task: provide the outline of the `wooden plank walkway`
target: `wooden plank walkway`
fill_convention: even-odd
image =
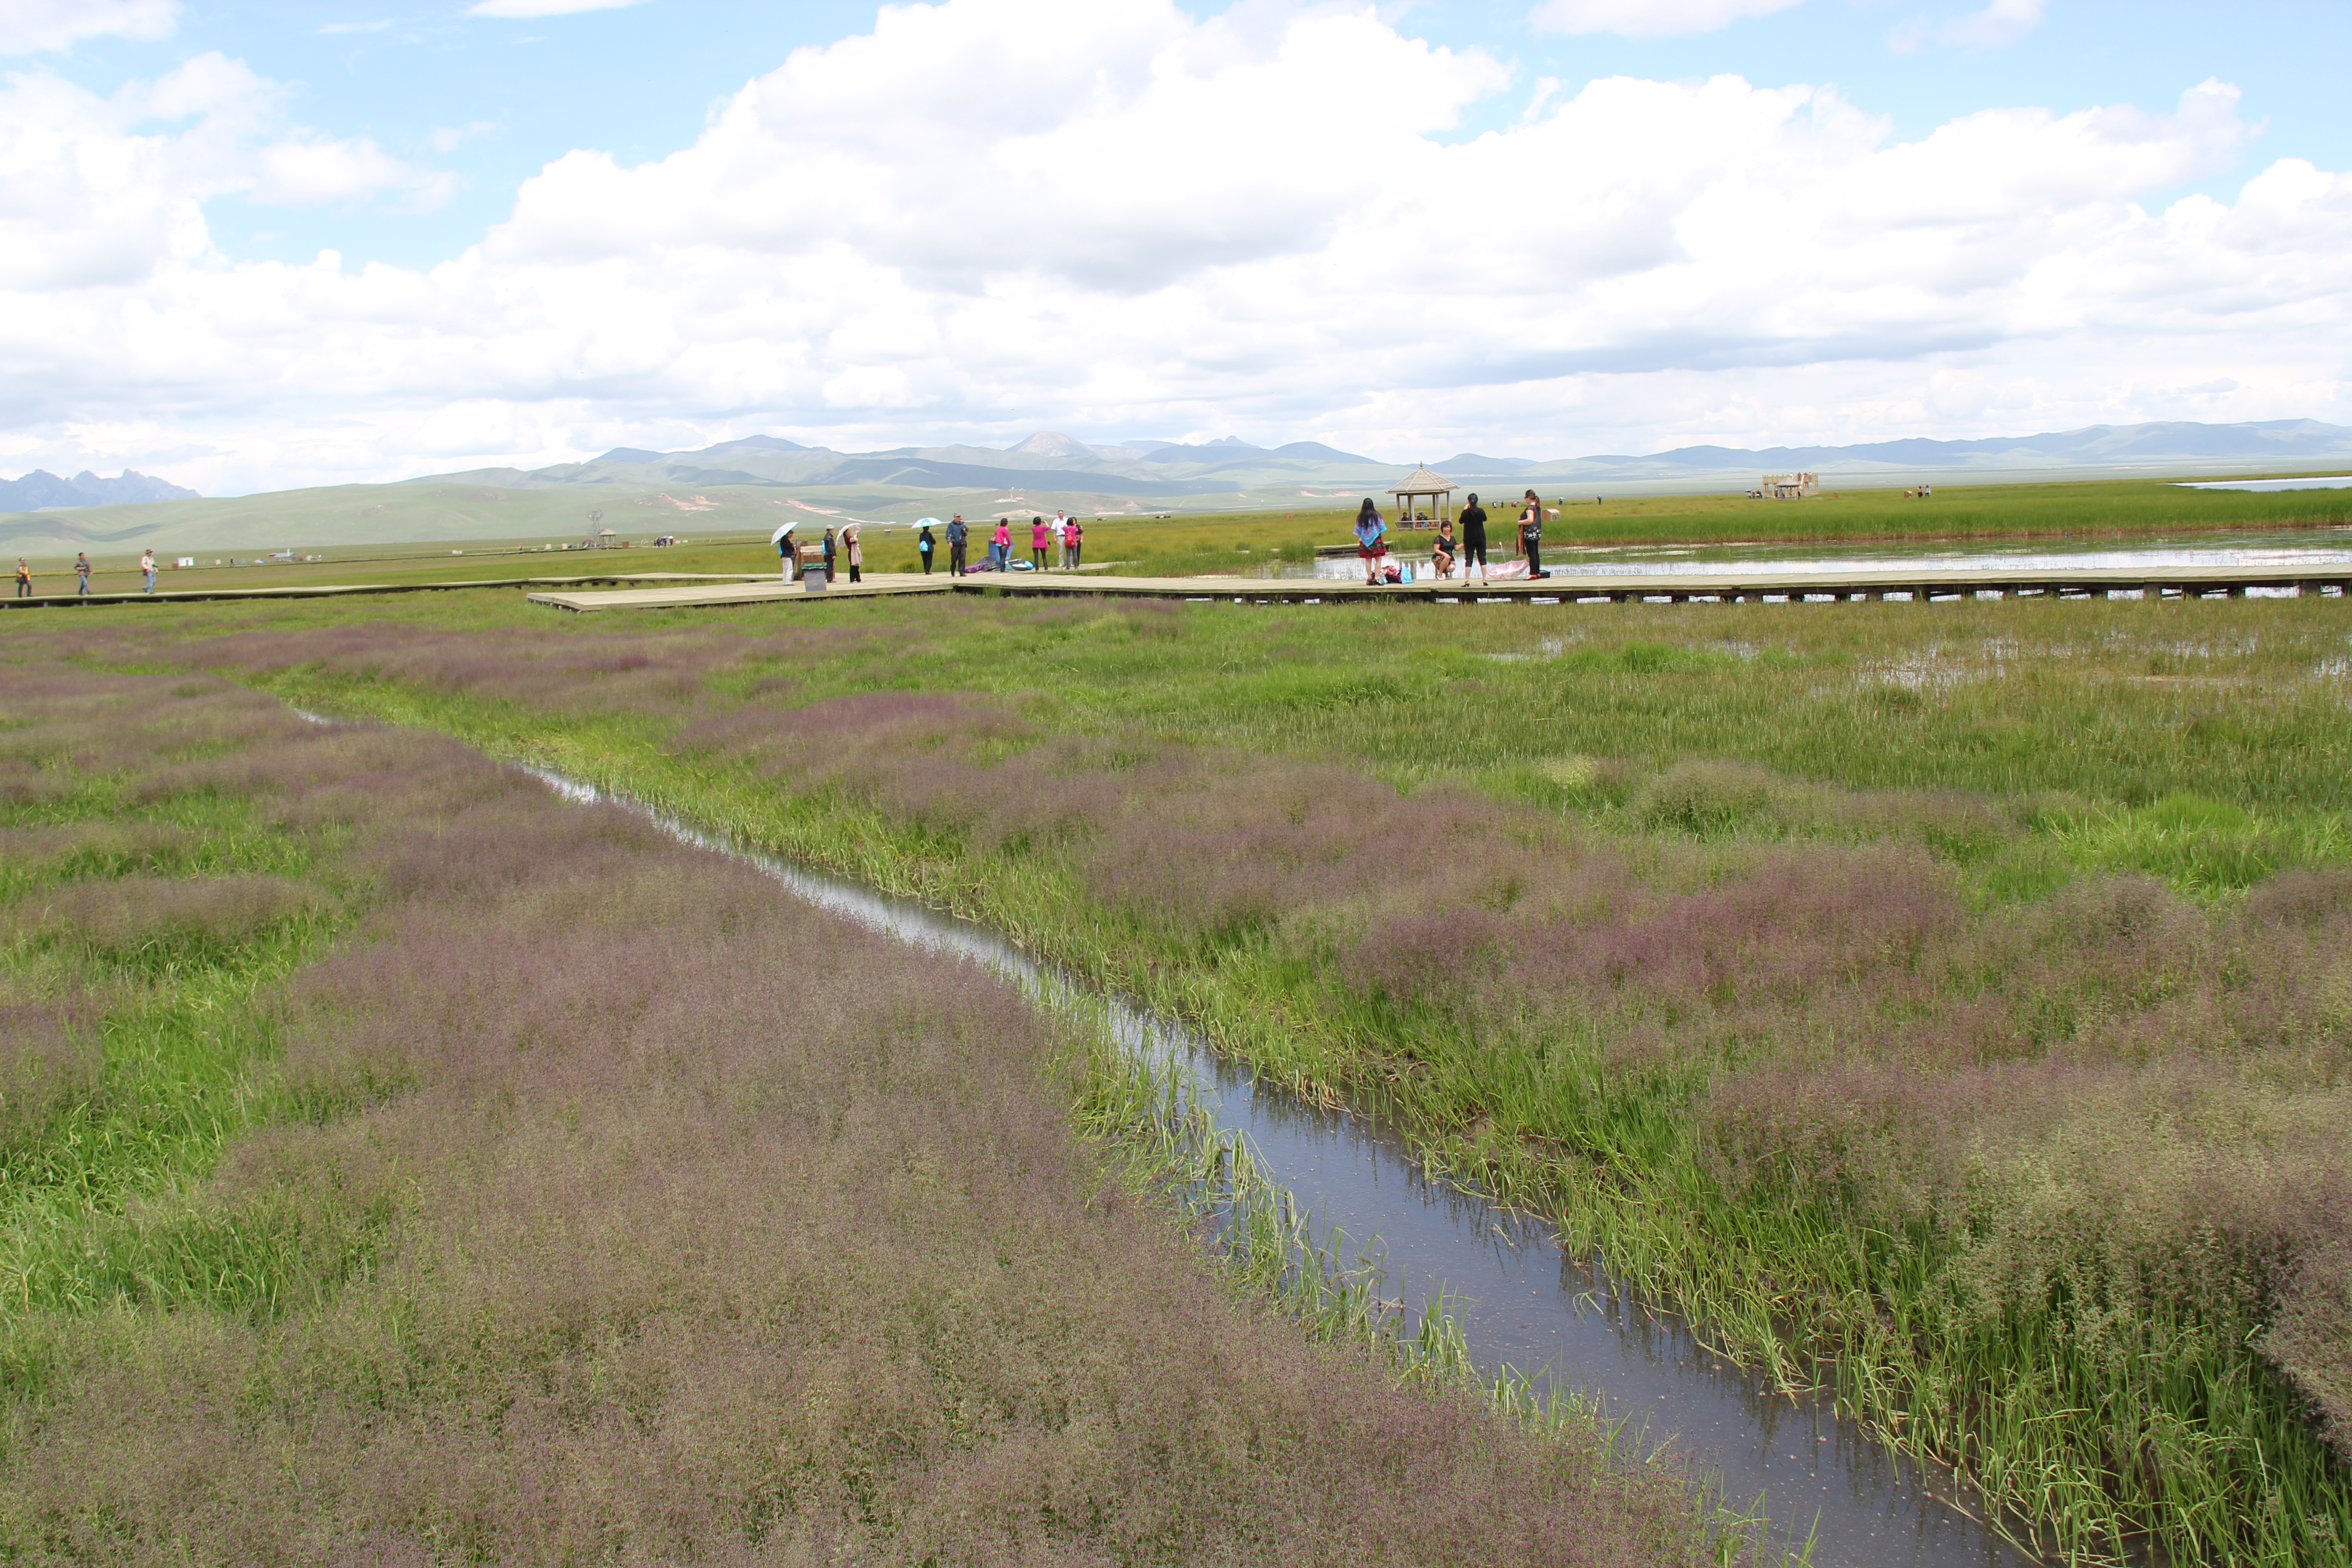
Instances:
[[[720,585],[531,593],[530,601],[579,612],[627,608],[700,607],[758,603],[816,605],[841,599],[951,593],[1032,597],[1093,596],[1267,604],[1381,602],[1434,603],[1525,602],[1553,603],[1843,601],[1913,602],[1974,597],[2104,597],[2114,593],[2180,597],[2243,597],[2252,590],[2290,591],[2304,596],[2352,594],[2352,565],[2284,568],[2179,567],[2154,570],[2071,569],[2008,573],[1965,570],[1922,571],[1892,566],[1849,572],[1779,572],[1755,567],[1643,575],[1557,574],[1546,579],[1466,585],[1441,581],[1379,586],[1344,581],[1224,577],[1141,578],[1059,572],[989,574],[956,579],[942,574],[873,574],[858,586],[841,582],[819,594],[772,579]]]
[[[220,601],[291,599],[487,588],[588,586],[654,582],[674,589],[754,582],[774,587],[773,576],[739,574],[717,574],[656,572],[462,579],[385,584],[349,583],[240,587],[221,586],[194,589],[161,589],[152,594],[138,590],[104,592],[83,595],[74,592],[47,593],[0,600],[0,607],[21,608]]]

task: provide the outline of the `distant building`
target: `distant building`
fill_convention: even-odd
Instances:
[[[1795,500],[1820,494],[1819,476],[1814,472],[1765,474],[1761,479],[1760,495],[1766,499]]]

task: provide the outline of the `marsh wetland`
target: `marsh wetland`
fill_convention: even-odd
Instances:
[[[1735,1423],[1804,1410],[1866,1476],[1960,1492],[2044,1551],[2084,1561],[2340,1563],[2352,1538],[2352,605],[2335,600],[1412,609],[870,601],[829,608],[559,621],[500,600],[11,618],[11,669],[73,684],[128,682],[143,724],[178,685],[262,733],[283,700],[403,727],[551,769],[646,804],[727,842],[984,927],[1092,992],[1132,1000],[1211,1053],[1194,1067],[1274,1169],[1368,1246],[1379,1231],[1406,1297],[1444,1285],[1488,1366],[1544,1364],[1615,1402],[1640,1383],[1719,1384]],[[630,1084],[682,1121],[655,1142],[701,1148],[705,1104],[730,1128],[803,1113],[731,1067],[744,1039],[824,1019],[823,1059],[861,1062],[929,1010],[987,994],[925,967],[944,961],[774,917],[782,946],[735,951],[772,919],[668,895],[532,894],[417,972],[461,978],[415,1003],[453,1038],[513,1038],[524,1115],[474,1058],[419,1058],[351,1021],[287,1036],[283,1003],[251,1003],[262,1042],[214,1054],[202,1133],[157,1134],[175,1151],[71,1191],[119,1194],[104,1243],[267,1202],[284,1216],[265,1261],[202,1278],[135,1260],[26,1300],[5,1519],[62,1555],[176,1515],[119,1498],[101,1526],[33,1483],[119,1390],[421,1410],[414,1356],[546,1412],[537,1442],[584,1455],[605,1420],[679,1435],[678,1378],[646,1369],[724,1294],[726,1321],[796,1322],[775,1282],[865,1322],[927,1321],[919,1277],[845,1266],[840,1279],[622,1239],[649,1201],[601,1131],[577,1151],[567,1116],[593,1128]],[[1617,1447],[1386,1370],[1368,1341],[1313,1344],[1203,1265],[1200,1286],[1367,1414],[1328,1437],[1250,1440],[1230,1462],[1370,1467],[1172,1523],[1167,1495],[1108,1458],[1047,1466],[1062,1490],[984,1492],[1004,1540],[1089,1541],[1120,1561],[1320,1550],[1265,1522],[1265,1498],[1311,1496],[1411,1561],[1420,1525],[1371,1501],[1431,1420],[1485,1466],[1461,1514],[1498,1521],[1454,1555],[1612,1562],[1702,1559],[1731,1538],[1621,1434]],[[268,806],[252,865],[141,847],[14,855],[12,984],[78,1039],[75,1018],[108,1019],[100,1065],[60,1066],[13,1150],[108,1107],[159,993],[109,955],[183,951],[41,889],[149,878],[172,899],[246,899],[268,956],[236,995],[272,998],[314,963],[397,963],[378,910],[423,854],[382,846],[387,817]],[[127,801],[245,812],[295,788],[212,735],[81,748],[21,722],[11,745],[12,829],[79,843]],[[949,1132],[878,1132],[829,1189],[877,1192],[887,1231],[941,1204],[986,1230],[1003,1126],[1067,1127],[1068,1093],[1001,1068],[924,1067],[890,1117],[955,1107]],[[716,1523],[729,1540],[899,1547],[985,1450],[954,1420],[867,1463],[855,1507],[812,1479],[766,1481]],[[566,1237],[576,1303],[514,1346],[436,1303],[447,1282],[511,1267],[460,1235]],[[1096,1247],[1087,1309],[1119,1320],[1181,1231],[1145,1194],[1116,1241],[1083,1205],[1028,1215],[1021,1234]],[[487,1114],[535,1152],[447,1168],[378,1122]],[[362,1399],[317,1352],[385,1310],[387,1280],[423,1305]],[[586,851],[428,857],[455,897],[512,864],[521,897]],[[611,1221],[497,1219],[550,1203],[541,1157],[584,1162]],[[1193,1399],[1173,1342],[1122,1342],[1118,1385]],[[373,774],[437,742],[320,741],[376,758],[352,798],[404,799]],[[1050,1031],[1011,991],[958,1040]],[[633,1044],[599,1067],[589,1045],[611,974]],[[1685,1450],[1720,1473],[1728,1501],[1754,1479],[1691,1417]],[[508,1556],[547,1555],[523,1514],[470,1515]],[[1941,1523],[1903,1545],[1922,1563],[1998,1545]],[[985,1346],[1037,1345],[1034,1316],[960,1319]],[[815,1209],[761,1220],[775,1247],[839,1234]],[[1005,1392],[989,1431],[1068,1447]],[[1774,1528],[1801,1531],[1814,1503],[1767,1474]],[[595,1516],[604,1555],[672,1526]],[[485,1474],[520,1472],[496,1423],[472,1427]],[[394,1146],[419,1179],[335,1178]],[[364,984],[294,991],[341,1021]],[[849,1067],[824,1068],[852,1124],[867,1100]],[[608,1314],[601,1247],[637,1293]],[[368,1503],[377,1536],[434,1513]]]

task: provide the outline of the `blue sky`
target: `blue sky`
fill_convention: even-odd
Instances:
[[[1161,0],[963,0],[879,16],[871,5],[517,0],[431,6],[26,0],[17,22],[0,18],[0,162],[30,209],[5,237],[26,253],[0,303],[42,311],[49,327],[0,327],[0,468],[146,462],[226,489],[719,438],[762,429],[845,446],[1024,435],[1311,437],[1405,454],[1437,442],[1540,457],[1669,444],[1975,435],[2138,417],[2351,417],[2343,270],[2352,131],[2336,76],[2352,41],[2352,7],[2048,0],[1677,0],[1179,7]],[[1807,233],[1755,245],[1745,227],[1780,204]],[[1517,227],[1526,253],[1498,258],[1488,237]],[[1686,31],[1627,36],[1679,16]]]

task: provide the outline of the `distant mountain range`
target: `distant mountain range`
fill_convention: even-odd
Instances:
[[[120,477],[109,479],[85,469],[68,480],[38,468],[16,480],[0,480],[0,512],[178,500],[201,499],[197,492],[127,468]]]
[[[621,537],[765,531],[785,517],[812,515],[901,522],[959,511],[972,519],[1070,510],[1087,516],[1248,510],[1281,515],[1338,512],[1365,495],[1381,497],[1413,468],[1306,440],[1263,447],[1231,437],[1195,444],[1154,439],[1091,444],[1043,430],[1008,448],[955,445],[848,453],[760,434],[688,452],[618,447],[590,460],[530,470],[500,468],[384,484],[341,486],[207,500],[151,477],[30,474],[0,489],[0,547],[42,555],[154,546],[185,552],[431,541],[545,540],[612,526]],[[1465,489],[1510,493],[1531,485],[1552,496],[1738,492],[1767,472],[1811,469],[1830,487],[1895,488],[1923,480],[1985,482],[2352,469],[2352,428],[2299,419],[2227,425],[2154,423],[1972,440],[1910,439],[1836,447],[1746,448],[1696,445],[1656,453],[1539,460],[1459,452],[1427,465]]]
[[[1053,505],[1066,500],[1136,510],[1153,501],[1214,505],[1214,498],[1263,500],[1255,492],[1318,486],[1378,490],[1412,468],[1307,440],[1265,448],[1231,437],[1196,446],[1155,439],[1092,446],[1058,432],[1040,431],[1008,449],[957,445],[846,453],[760,435],[691,451],[660,453],[623,447],[584,462],[530,470],[485,469],[432,479],[506,485],[766,486],[799,490],[1001,491],[1001,503]],[[1717,482],[1780,469],[1808,469],[1851,482],[1992,474],[2056,477],[2057,473],[2283,465],[2352,457],[2352,429],[2303,419],[2223,425],[2168,422],[1970,440],[1909,439],[1838,447],[1744,448],[1695,445],[1645,456],[1605,455],[1545,460],[1494,458],[1466,451],[1430,465],[1451,479],[1542,484]]]

